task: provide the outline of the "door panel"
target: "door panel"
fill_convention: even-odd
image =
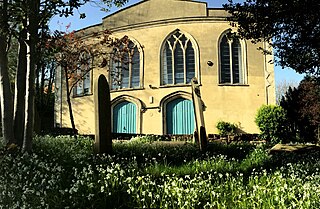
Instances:
[[[137,120],[136,116],[137,110],[136,105],[130,102],[125,101],[118,104],[114,107],[113,112],[113,132],[116,133],[128,133],[135,134],[136,132],[136,120]]]
[[[166,109],[166,120],[167,134],[192,134],[194,131],[195,126],[194,117],[194,108],[192,102],[192,101],[186,99],[180,98],[172,101],[167,104]]]

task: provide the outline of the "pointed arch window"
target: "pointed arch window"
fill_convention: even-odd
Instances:
[[[220,75],[219,83],[222,84],[245,84],[245,71],[243,58],[244,58],[243,48],[238,38],[234,38],[230,39],[225,33],[221,39],[219,49],[220,47],[220,72],[219,77]]]
[[[195,48],[189,38],[178,30],[166,39],[164,43],[163,49],[161,55],[162,61],[161,65],[162,69],[161,78],[161,85],[182,84],[189,84],[191,80],[196,74]]]
[[[110,73],[111,89],[116,90],[114,89],[141,88],[141,58],[140,60],[141,55],[137,45],[130,40],[128,46],[122,46],[118,49],[113,49],[113,56],[111,60],[111,71]]]

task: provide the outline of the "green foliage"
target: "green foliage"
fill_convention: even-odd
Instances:
[[[168,175],[183,176],[187,175],[194,176],[200,173],[214,171],[218,173],[229,173],[233,175],[240,171],[246,173],[251,172],[252,169],[262,166],[270,160],[267,154],[264,149],[257,148],[249,153],[245,158],[241,160],[238,158],[231,158],[226,155],[220,154],[212,155],[208,155],[204,158],[199,158],[187,162],[186,160],[184,164],[178,166],[174,165],[154,163],[145,169],[145,174],[150,174],[154,176],[160,176],[164,174]]]
[[[262,105],[258,110],[255,120],[255,122],[259,128],[261,132],[260,135],[261,139],[271,142],[277,143],[286,140],[287,134],[287,117],[286,112],[282,107],[273,105]]]
[[[51,160],[56,161],[62,164],[74,164],[74,162],[86,160],[92,156],[93,150],[93,141],[89,138],[80,137],[77,139],[67,136],[60,136],[56,137],[48,136],[40,137],[42,136],[37,136],[33,139],[35,144],[33,148],[33,152],[36,153],[44,158],[50,156]]]
[[[269,42],[273,49],[266,52],[271,53],[275,52],[276,60],[282,67],[289,67],[300,73],[304,73],[316,75],[320,75],[319,66],[320,68],[320,52],[319,48],[315,43],[319,43],[318,36],[312,35],[320,33],[318,13],[320,9],[320,5],[318,0],[295,0],[294,2],[285,0],[246,0],[240,3],[231,0],[223,6],[231,13],[229,20],[235,23],[238,27],[238,35],[254,42]],[[265,48],[261,49],[266,50]]]
[[[287,112],[289,123],[289,129],[292,135],[296,137],[298,141],[305,142],[315,142],[320,140],[319,132],[320,122],[320,80],[313,77],[305,77],[300,83],[298,87],[293,89],[291,87],[282,98],[280,104]]]
[[[5,142],[3,138],[3,137],[0,136],[0,148],[1,150],[4,146],[5,148]]]
[[[68,137],[58,137],[54,138],[46,136],[35,138],[33,153],[9,152],[4,148],[0,150],[0,207],[13,209],[28,208],[75,208],[79,209],[96,208],[121,208],[125,209],[142,208],[209,208],[319,208],[320,196],[319,197],[320,175],[319,151],[298,156],[291,154],[275,156],[269,156],[265,147],[255,147],[249,144],[210,144],[206,153],[197,151],[197,145],[186,143],[162,143],[158,142],[148,143],[114,142],[113,155],[92,155],[93,140],[80,137],[78,141]]]
[[[156,135],[147,135],[145,136],[137,136],[130,139],[130,143],[150,143],[158,141],[161,141],[161,137]]]
[[[12,38],[10,45],[11,43],[11,45],[8,52],[8,66],[10,81],[10,83],[14,83],[15,76],[16,72],[17,65],[18,51],[19,47],[18,42],[16,38]]]
[[[221,121],[219,121],[216,126],[216,128],[217,128],[220,135],[224,136],[236,134],[235,133],[237,127],[236,125],[229,122]]]

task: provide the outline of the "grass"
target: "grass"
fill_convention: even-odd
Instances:
[[[200,152],[193,143],[161,143],[147,137],[141,139],[137,138],[129,142],[117,142],[113,144],[113,155],[93,155],[92,150],[93,141],[87,138],[81,138],[77,140],[67,137],[51,137],[47,136],[34,138],[34,147],[32,153],[10,152],[3,147],[0,152],[0,208],[130,208],[256,208],[320,208],[320,170],[319,152],[310,152],[302,154],[288,153],[269,155],[266,147],[247,144],[227,144],[211,143],[206,152]]]

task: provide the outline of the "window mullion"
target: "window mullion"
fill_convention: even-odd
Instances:
[[[128,78],[129,76],[128,81],[129,79],[128,83],[129,81],[128,86],[130,89],[132,86],[132,56],[128,53],[129,58],[128,56],[129,61],[128,59],[129,63],[128,61],[128,71],[129,69]]]
[[[114,68],[115,64],[114,62],[114,58],[111,58],[110,62],[109,60],[109,70],[110,68],[109,73],[109,80],[110,88],[112,89],[116,88],[114,86],[114,70],[115,72]]]
[[[184,72],[184,84],[188,83],[187,82],[187,72],[186,67],[187,69],[186,64],[186,51],[185,47],[181,48],[183,49],[183,58]]]
[[[82,93],[81,91],[82,95],[86,94],[84,93],[85,91],[85,87],[84,89],[85,83],[85,72],[81,72],[82,77],[81,75],[82,87]],[[84,69],[80,70],[83,71],[83,70]]]
[[[233,59],[232,54],[232,41],[228,41],[229,45],[229,54],[230,60],[229,58],[230,62],[230,81],[232,85],[233,83],[233,64],[232,57]]]
[[[175,64],[175,57],[174,56],[175,44],[172,48],[171,52],[172,54],[172,84],[175,84],[175,67],[174,62]]]
[[[122,76],[123,70],[123,66],[121,62],[118,62],[118,72],[117,70],[118,78],[118,82],[117,80],[118,84],[117,84],[119,89],[122,89],[122,84],[123,86],[122,81]],[[120,81],[120,86],[119,84]]]
[[[141,61],[142,60],[141,57],[140,50],[139,53],[139,88],[143,87],[143,81],[144,83],[143,78],[143,65]]]

